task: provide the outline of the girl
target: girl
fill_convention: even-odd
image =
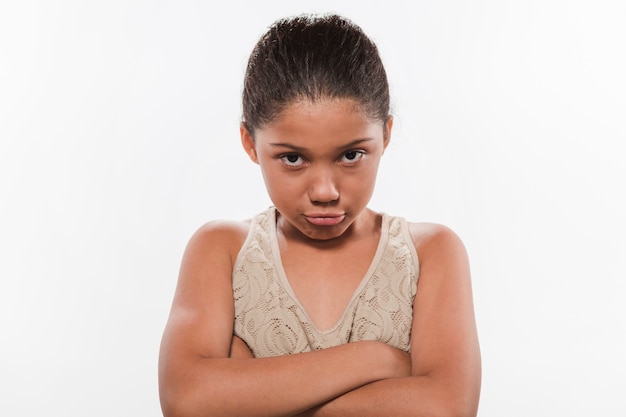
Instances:
[[[259,165],[273,206],[246,222],[211,221],[193,235],[185,252],[170,317],[163,336],[159,367],[161,404],[165,416],[476,416],[480,389],[480,356],[474,317],[468,261],[462,243],[452,231],[440,225],[410,222],[368,209],[381,157],[390,140],[393,120],[389,113],[389,88],[376,46],[354,23],[336,15],[294,17],[276,22],[256,45],[249,59],[244,84],[241,142],[251,160]]]

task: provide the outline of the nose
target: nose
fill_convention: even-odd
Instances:
[[[318,169],[311,173],[311,177],[308,195],[311,201],[315,203],[328,203],[333,202],[339,199],[339,190],[333,173],[331,169]]]

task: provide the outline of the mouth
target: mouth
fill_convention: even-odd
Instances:
[[[343,221],[346,217],[345,213],[338,214],[328,213],[320,213],[318,214],[314,214],[304,215],[307,221],[312,224],[318,226],[333,226],[337,225]]]

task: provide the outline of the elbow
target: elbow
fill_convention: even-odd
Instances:
[[[161,400],[161,408],[163,417],[196,417],[198,413],[189,409],[189,407],[185,407],[184,402],[166,401]]]
[[[160,396],[160,400],[161,410],[164,417],[191,417],[186,410],[182,406],[182,402],[175,399],[173,395],[161,393]]]
[[[224,416],[224,411],[220,406],[220,401],[211,401],[211,393],[206,393],[200,400],[198,392],[178,390],[174,391],[160,390],[160,404],[163,417],[195,417]]]
[[[438,395],[432,392],[430,394],[415,396],[413,401],[406,401],[403,405],[402,411],[396,414],[408,417],[414,417],[426,415],[430,417],[476,417],[478,412],[478,398],[464,398],[458,395],[452,396],[448,392],[444,395]]]
[[[161,405],[161,409],[163,417],[182,417],[182,414],[171,404],[165,404],[162,400]]]
[[[471,398],[456,398],[453,400],[448,401],[440,406],[438,411],[435,415],[439,417],[476,417],[478,412],[478,397],[473,397]]]
[[[441,381],[439,386],[441,395],[439,398],[436,416],[441,417],[476,417],[478,414],[481,390],[481,373],[479,368],[478,372],[474,372],[469,378],[455,378]]]
[[[456,406],[458,407],[453,407],[443,412],[442,417],[477,417],[477,407],[466,407]]]
[[[474,389],[470,390],[465,389],[461,390],[445,390],[445,394],[440,396],[434,395],[431,397],[433,401],[430,406],[428,415],[435,417],[476,417],[478,413],[479,399],[479,389]]]
[[[455,404],[446,404],[432,409],[428,415],[434,417],[477,417],[477,408],[465,407]]]
[[[160,393],[160,404],[163,417],[196,417],[197,413],[197,410],[194,411],[190,406],[191,402],[184,398],[186,396],[175,393],[171,391],[161,390]]]

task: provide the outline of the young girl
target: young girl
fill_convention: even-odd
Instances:
[[[251,160],[259,165],[273,206],[246,222],[211,222],[196,231],[185,251],[171,313],[162,341],[159,370],[161,404],[165,416],[476,416],[480,387],[480,356],[474,317],[468,261],[463,245],[454,233],[441,225],[408,222],[401,218],[375,212],[367,207],[374,188],[379,162],[390,140],[392,126],[387,78],[376,47],[360,28],[338,15],[301,16],[276,22],[258,42],[249,59],[244,85],[241,142]]]

